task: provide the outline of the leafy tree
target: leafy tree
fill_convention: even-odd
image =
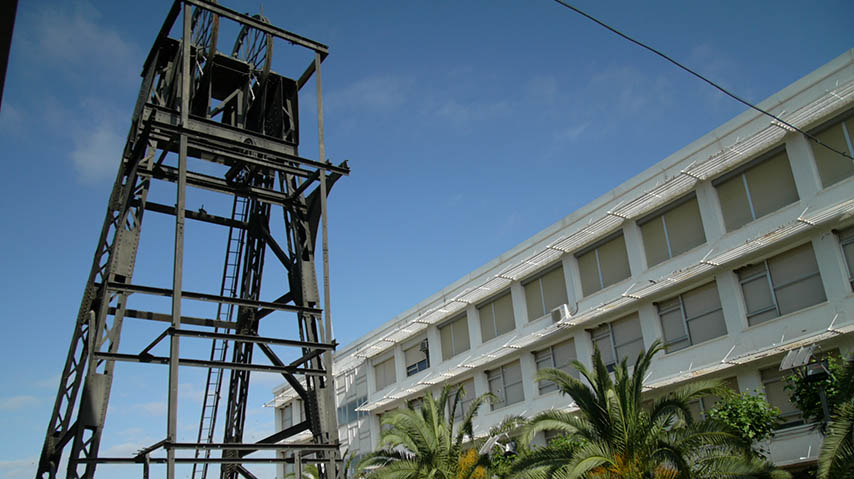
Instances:
[[[369,479],[485,479],[489,460],[488,455],[481,455],[477,449],[465,445],[473,436],[473,420],[481,404],[492,400],[492,394],[484,394],[474,399],[458,424],[454,424],[454,415],[464,392],[460,387],[454,391],[446,385],[438,399],[428,392],[418,409],[407,408],[391,411],[383,416],[382,423],[386,427],[381,433],[378,450],[370,453],[357,464],[357,469]]]
[[[577,360],[573,365],[592,387],[560,370],[552,369],[539,372],[536,379],[554,382],[561,392],[571,397],[579,408],[577,413],[556,410],[544,411],[533,418],[525,434],[528,441],[538,432],[544,430],[557,430],[567,440],[553,442],[520,458],[513,469],[520,479],[564,478],[653,479],[756,477],[788,477],[787,473],[775,470],[771,465],[752,456],[748,443],[726,425],[714,420],[696,422],[691,418],[688,403],[696,399],[721,392],[722,386],[712,382],[694,382],[655,400],[647,407],[642,402],[643,380],[654,355],[663,348],[657,341],[648,351],[640,354],[631,372],[625,359],[615,367],[613,380],[598,351],[594,349],[593,370],[589,371]]]
[[[848,359],[840,376],[839,385],[839,398],[845,398],[843,402],[836,407],[829,423],[818,461],[818,479],[854,479],[854,360]]]
[[[757,392],[753,394],[746,392],[739,394],[728,391],[716,405],[707,413],[708,417],[726,425],[738,433],[745,442],[754,444],[772,437],[780,422],[781,411],[768,403],[763,394]],[[760,448],[754,451],[761,456],[764,456],[768,452]]]
[[[816,381],[797,374],[793,374],[787,377],[786,389],[789,393],[792,401],[802,412],[805,421],[818,420],[825,418],[820,396],[820,391],[824,389],[828,408],[831,412],[845,397],[840,396],[839,378],[842,374],[844,369],[844,360],[834,356],[826,356],[828,375],[824,379]]]

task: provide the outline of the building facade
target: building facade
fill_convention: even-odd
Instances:
[[[475,422],[475,435],[482,435],[508,415],[530,416],[548,408],[573,409],[574,405],[551,384],[528,381],[541,368],[566,368],[575,358],[590,367],[594,344],[609,365],[628,357],[630,362],[659,338],[667,351],[656,356],[644,385],[654,395],[697,378],[722,379],[741,391],[760,391],[783,412],[784,426],[766,446],[774,463],[795,468],[816,460],[822,440],[788,399],[779,365],[786,352],[813,343],[823,353],[854,354],[854,162],[757,112],[747,111],[381,326],[337,351],[334,362],[340,440],[354,456],[371,451],[379,439],[381,415],[448,384],[465,387],[467,400],[489,391],[498,397],[497,403],[483,406]],[[854,54],[851,50],[758,105],[843,153],[854,157]],[[293,391],[285,384],[274,391],[277,426],[286,428],[302,411]],[[697,413],[710,405],[696,403]]]

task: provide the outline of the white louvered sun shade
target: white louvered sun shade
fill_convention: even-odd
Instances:
[[[695,162],[635,198],[618,204],[601,216],[550,243],[539,251],[500,272],[487,278],[480,286],[468,289],[451,299],[443,301],[406,322],[407,326],[387,334],[372,344],[367,344],[349,356],[357,358],[354,362],[375,356],[391,347],[394,343],[422,330],[408,327],[413,323],[425,325],[436,324],[504,287],[511,281],[519,280],[557,260],[561,254],[574,252],[600,239],[621,226],[624,221],[633,220],[662,206],[693,189],[697,182],[709,179],[740,165],[747,159],[765,151],[781,141],[788,128],[774,122],[749,137],[737,140],[730,146],[702,161]],[[811,215],[805,214],[796,222],[787,224],[755,240],[710,258],[706,258],[698,264],[671,274],[652,284],[630,291],[611,301],[561,320],[552,330],[589,321],[605,313],[667,289],[671,284],[702,275],[764,247],[836,217],[844,211],[854,210],[850,201]],[[854,101],[854,81],[836,88],[814,101],[783,117],[790,123],[798,127],[809,128],[816,118],[825,117],[833,111],[840,110]],[[515,343],[523,341],[520,337]]]

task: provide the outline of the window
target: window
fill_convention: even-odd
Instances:
[[[802,416],[800,410],[790,401],[788,392],[785,389],[785,376],[791,372],[785,371],[779,371],[779,364],[772,367],[759,370],[766,397],[770,405],[780,408],[782,424],[779,428],[784,428],[798,425],[803,423]]]
[[[849,282],[853,290],[854,288],[854,227],[850,227],[838,233],[840,243],[846,263],[849,277]]]
[[[337,409],[338,425],[343,425],[352,423],[366,415],[367,413],[363,411],[357,411],[357,409],[367,403],[367,396],[362,396],[340,405]]]
[[[470,341],[467,317],[464,315],[440,327],[439,328],[441,340],[442,356],[445,361],[454,356],[470,349]]]
[[[393,425],[387,424],[383,424],[383,420],[385,415],[392,411],[391,410],[381,413],[377,414],[378,423],[379,423],[381,432],[387,431],[391,429]]]
[[[811,141],[812,148],[819,174],[823,187],[827,187],[853,175],[854,175],[854,161]],[[854,115],[849,117],[813,134],[821,142],[839,151],[845,152],[854,157],[854,120]]]
[[[375,376],[376,390],[378,391],[388,386],[396,381],[394,357],[391,357],[386,360],[381,362],[374,366],[375,372]]]
[[[492,409],[495,410],[524,400],[523,384],[520,363],[518,360],[493,370],[486,371],[490,392],[498,398],[492,405]]]
[[[704,419],[706,411],[714,408],[721,399],[720,397],[714,395],[710,395],[688,403],[689,410],[693,419],[698,421]],[[734,392],[738,392],[738,387],[737,380],[734,376],[721,381],[725,387]]]
[[[292,402],[285,405],[282,409],[282,431],[294,425],[294,403]]]
[[[577,370],[571,366],[572,362],[577,359],[575,347],[573,339],[568,340],[534,352],[535,363],[538,371],[551,368],[563,370],[576,378],[580,376]],[[549,381],[540,381],[538,386],[540,395],[557,390],[557,386],[553,383]]]
[[[482,337],[482,341],[486,342],[496,337],[513,330],[515,326],[511,296],[509,292],[490,302],[478,307],[480,319]]]
[[[652,266],[680,254],[706,242],[698,204],[695,194],[691,194],[666,207],[664,211],[659,211],[638,221],[641,231],[648,265]]]
[[[586,296],[629,277],[630,272],[624,236],[620,233],[614,237],[606,240],[577,255],[581,279],[583,295]]]
[[[458,404],[453,416],[454,422],[462,421],[475,397],[474,381],[473,379],[469,379],[451,388],[455,395],[458,389],[462,390]],[[449,410],[448,412],[450,415],[450,408],[453,402],[453,394],[448,406]]]
[[[816,304],[824,302],[826,298],[812,245],[808,243],[756,264],[749,265],[737,271],[741,285],[746,306],[748,323],[752,326],[782,315]]]
[[[666,352],[671,352],[721,336],[727,333],[720,299],[715,281],[657,304],[663,332]]]
[[[630,315],[607,324],[602,325],[592,331],[591,334],[594,345],[599,349],[602,359],[609,371],[613,370],[616,364],[626,358],[629,365],[633,365],[643,348],[643,340],[639,318],[637,312]]]
[[[727,231],[732,231],[754,220],[799,200],[786,151],[783,149],[757,162],[752,162],[744,167],[713,182],[717,190]]]
[[[424,339],[404,351],[404,355],[406,368],[406,372],[407,376],[411,376],[428,368],[429,366],[429,349],[427,339]]]
[[[563,268],[559,266],[524,285],[528,318],[528,322],[537,319],[551,312],[551,310],[560,305],[568,303],[566,286],[563,272]]]

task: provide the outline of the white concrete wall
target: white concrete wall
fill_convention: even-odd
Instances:
[[[836,328],[854,323],[854,301],[838,242],[831,229],[854,223],[849,216],[837,224],[813,229],[755,252],[730,267],[717,269],[685,282],[672,285],[667,291],[599,315],[596,325],[638,311],[646,348],[663,335],[654,303],[715,279],[720,295],[727,335],[655,358],[648,383],[704,370],[721,369],[712,375],[718,377],[736,376],[741,390],[762,390],[757,369],[779,361],[782,353],[763,358],[749,364],[731,365],[723,360],[825,332],[833,319]],[[726,232],[717,191],[709,179],[696,183],[695,190],[707,242],[650,268],[647,264],[640,229],[632,219],[622,224],[632,277],[583,298],[577,261],[572,253],[561,255],[570,313],[589,310],[619,297],[633,285],[648,284],[695,265],[707,257],[741,245],[796,220],[804,211],[813,212],[854,199],[854,177],[822,190],[810,143],[801,134],[789,133],[783,138],[800,200],[730,232]],[[582,225],[605,214],[619,202],[630,201],[695,162],[700,162],[767,127],[768,119],[749,111],[710,133],[452,285],[336,354],[336,362],[347,361],[356,351],[435,302],[438,297],[452,297],[463,289],[476,287],[488,279]],[[827,301],[749,328],[740,285],[733,271],[738,266],[772,256],[808,241],[813,244]],[[418,386],[418,381],[454,367],[464,359],[484,358],[511,339],[551,326],[551,318],[527,318],[523,281],[514,281],[509,285],[517,329],[484,344],[481,339],[479,316],[474,303],[465,308],[472,349],[447,361],[441,361],[441,341],[435,325],[422,332],[431,341],[430,368],[407,379],[401,344],[367,361],[370,366],[394,354],[398,382],[377,392],[373,367],[367,368],[369,402]],[[556,392],[540,395],[533,379],[536,369],[532,351],[573,337],[579,361],[591,367],[592,346],[587,324],[564,328],[560,333],[463,374],[473,376],[477,395],[488,392],[485,370],[519,359],[524,380],[525,401],[493,411],[486,405],[475,422],[475,433],[483,433],[508,415],[530,415],[548,408],[566,408],[570,401]],[[828,90],[854,80],[854,53],[850,52],[762,103],[777,110],[793,111],[827,94]],[[808,431],[795,428],[779,435],[770,445],[773,460],[784,463],[814,456],[806,453],[816,438]],[[827,339],[827,344],[844,352],[854,351],[854,342],[849,335]],[[379,426],[373,414],[369,425],[374,442],[379,436]],[[777,146],[772,144],[753,155],[744,155],[744,163]],[[385,410],[404,404],[407,397],[381,407]],[[447,383],[458,383],[463,376],[448,378]],[[825,111],[828,118],[843,110]],[[823,118],[814,118],[812,125],[820,123]]]

